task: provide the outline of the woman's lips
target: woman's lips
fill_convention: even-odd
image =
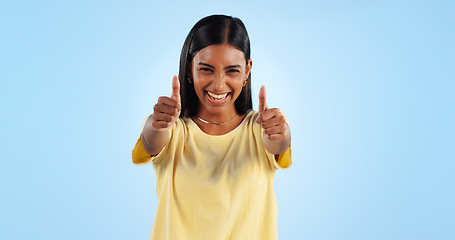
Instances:
[[[217,104],[223,103],[228,99],[228,95],[229,97],[230,95],[229,91],[228,93],[218,94],[211,92],[206,91],[208,98],[211,102]]]

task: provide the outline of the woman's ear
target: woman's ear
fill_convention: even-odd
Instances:
[[[185,80],[187,80],[191,85],[192,83],[193,78],[192,75],[192,71],[189,67],[188,70],[187,74],[186,72]]]
[[[190,84],[192,84],[193,77],[192,70],[193,72],[192,66],[193,68],[192,60],[191,62],[187,62],[186,73],[186,77],[185,77],[187,81],[189,81]]]
[[[246,66],[245,77],[246,80],[249,76],[251,71],[252,65],[252,61],[253,60],[249,59]]]

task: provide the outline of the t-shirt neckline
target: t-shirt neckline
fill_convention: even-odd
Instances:
[[[229,135],[233,134],[238,131],[241,127],[241,126],[245,125],[246,120],[249,116],[249,115],[253,113],[252,109],[251,111],[250,109],[245,115],[239,125],[229,132],[221,135],[214,135],[208,134],[201,130],[199,126],[191,117],[189,118],[190,120],[191,125],[194,125],[194,128],[198,130],[196,131],[203,135],[216,138],[225,137]]]

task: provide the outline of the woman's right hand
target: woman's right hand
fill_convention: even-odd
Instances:
[[[178,118],[180,114],[181,110],[180,90],[180,86],[178,77],[174,75],[172,83],[172,93],[171,97],[164,97],[166,96],[159,97],[158,102],[154,107],[154,112],[152,116],[152,122],[151,124],[154,129],[158,131],[166,131],[170,129]]]
[[[168,142],[170,138],[170,130],[175,122],[178,118],[180,114],[181,110],[180,89],[180,85],[177,76],[173,76],[172,87],[173,88],[171,97],[159,97],[158,102],[154,107],[154,112],[147,120],[141,135],[142,142],[145,150],[147,153],[153,156],[159,153]]]

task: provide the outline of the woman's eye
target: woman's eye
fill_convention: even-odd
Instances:
[[[209,72],[213,71],[209,68],[200,68],[200,71]]]
[[[238,73],[241,72],[237,69],[230,69],[229,68],[228,73]]]

